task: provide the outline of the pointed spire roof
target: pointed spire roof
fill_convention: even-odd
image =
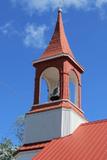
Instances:
[[[60,8],[58,11],[58,15],[55,29],[54,33],[48,46],[45,51],[40,58],[41,59],[43,59],[59,55],[63,54],[67,54],[68,55],[72,58],[74,58],[74,56],[71,50],[67,39],[65,34],[63,22],[62,17],[62,11]]]

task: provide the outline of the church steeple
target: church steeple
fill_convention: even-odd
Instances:
[[[30,111],[26,115],[26,124],[24,138],[24,144],[28,144],[46,141],[51,140],[55,138],[62,137],[71,134],[79,125],[85,121],[84,114],[82,110],[81,101],[81,75],[84,71],[83,69],[75,60],[69,45],[65,34],[64,29],[62,18],[62,12],[60,8],[58,11],[58,16],[56,25],[54,33],[50,42],[47,48],[39,60],[33,62],[33,65],[36,71],[35,74],[34,100],[33,105]],[[45,90],[43,89],[45,84]]]
[[[58,15],[55,29],[54,33],[48,46],[45,51],[40,58],[41,59],[43,59],[55,56],[62,54],[66,54],[70,56],[72,58],[74,58],[74,56],[70,48],[67,38],[65,33],[64,28],[62,17],[62,10],[60,7],[58,10]]]
[[[81,124],[87,122],[85,118],[82,110],[81,99],[81,76],[84,71],[83,69],[76,61],[71,50],[65,34],[64,29],[62,18],[62,11],[60,8],[58,11],[58,16],[56,25],[54,33],[50,42],[47,48],[43,54],[40,59],[33,62],[33,66],[35,69],[35,80],[34,97],[34,101],[30,111],[26,113],[25,120],[25,127],[23,145],[18,154],[16,160],[27,160],[27,159],[31,160],[34,155],[41,151],[42,148],[51,140],[69,135],[74,132],[75,129]]]
[[[33,65],[35,69],[35,81],[34,96],[34,100],[33,105],[28,113],[26,113],[25,119],[25,123],[24,142],[23,140],[24,145],[23,148],[28,150],[24,150],[24,152],[18,154],[16,160],[27,159],[31,160],[34,155],[38,153],[45,143],[57,138],[63,137],[69,135],[74,132],[75,129],[82,123],[86,122],[82,109],[81,102],[81,76],[84,71],[83,69],[76,61],[71,50],[65,34],[64,29],[62,18],[62,12],[60,8],[58,11],[58,16],[56,25],[54,33],[50,42],[47,48],[39,60],[33,61]],[[44,90],[44,84],[46,88]],[[33,147],[33,151],[31,151],[32,149]]]
[[[62,19],[62,11],[60,8],[58,11],[58,15],[55,29],[54,33],[48,46],[44,52],[43,53],[39,60],[33,62],[33,65],[36,69],[35,87],[34,98],[34,105],[32,109],[35,110],[35,105],[40,104],[41,94],[43,92],[43,88],[41,86],[41,83],[42,79],[46,80],[46,81],[48,88],[47,87],[48,93],[48,101],[46,102],[49,102],[54,99],[53,98],[52,93],[53,95],[54,91],[57,91],[58,92],[57,99],[58,101],[58,99],[63,101],[65,99],[70,100],[79,108],[81,108],[81,75],[84,71],[82,67],[77,63],[71,50],[67,39],[64,31],[64,27]],[[70,82],[72,81],[73,83],[73,88],[71,92],[70,86]],[[71,95],[73,99],[69,99]],[[54,97],[55,100],[57,98],[55,97]],[[42,89],[42,91],[41,92],[41,87]]]

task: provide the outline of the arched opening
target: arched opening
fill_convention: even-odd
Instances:
[[[55,101],[59,99],[60,97],[60,89],[59,85],[60,87],[59,80],[59,72],[57,68],[53,67],[50,67],[46,69],[42,72],[40,79],[40,94],[39,98],[40,96],[39,102],[42,103],[46,102]]]
[[[69,81],[69,98],[71,102],[78,106],[78,79],[76,73],[73,71],[70,72]]]
[[[45,80],[42,76],[41,78],[40,85],[40,94],[39,98],[40,96],[39,101],[40,104],[44,103],[48,101],[48,85],[46,79]]]

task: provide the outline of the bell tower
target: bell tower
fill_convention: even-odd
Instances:
[[[62,18],[62,11],[60,8],[58,11],[58,16],[56,25],[54,33],[50,42],[47,48],[38,61],[34,61],[33,64],[33,65],[36,69],[35,89],[34,102],[34,106],[40,104],[39,103],[40,95],[40,82],[41,78],[44,78],[46,81],[48,88],[49,93],[48,98],[49,98],[49,102],[53,102],[56,100],[62,100],[67,99],[65,100],[70,100],[70,90],[69,86],[71,81],[74,85],[75,89],[75,97],[74,104],[79,108],[81,108],[81,75],[84,71],[82,67],[77,63],[71,50],[69,45],[65,34],[64,29]],[[36,109],[37,108],[33,107],[34,110],[34,108]]]
[[[81,76],[84,71],[82,67],[78,63],[75,59],[72,50],[71,50],[67,39],[65,33],[62,18],[62,11],[60,8],[58,11],[58,15],[55,29],[52,37],[47,48],[46,49],[39,59],[33,62],[33,66],[35,69],[35,79],[34,98],[34,102],[32,107],[30,111],[26,113],[25,122],[24,145],[30,146],[30,144],[46,142],[57,138],[66,136],[72,133],[81,123],[85,123],[86,121],[84,114],[82,110],[81,101]],[[47,85],[48,95],[47,101],[43,103],[40,103],[40,97],[43,91],[45,97],[41,83],[43,78]]]
[[[50,42],[48,46],[42,55],[39,60],[33,62],[33,65],[36,70],[35,80],[34,99],[34,103],[30,111],[26,115],[26,125],[25,132],[24,143],[29,143],[45,141],[64,136],[71,134],[78,126],[81,123],[86,121],[83,114],[81,104],[81,75],[84,71],[82,67],[77,63],[71,50],[65,34],[64,29],[62,18],[62,11],[60,8],[58,11],[58,15],[55,30]],[[47,102],[40,104],[40,97],[43,91],[41,88],[41,81],[42,77],[46,81],[48,92],[48,98]]]

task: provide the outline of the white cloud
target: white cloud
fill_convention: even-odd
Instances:
[[[25,9],[31,11],[29,12],[34,12],[36,10],[40,12],[42,12],[50,9],[50,8],[54,10],[55,9],[59,7],[60,6],[64,7],[65,8],[73,7],[78,8],[84,8],[88,7],[89,3],[90,5],[90,0],[20,0],[22,1],[16,0],[10,0],[14,3],[12,4],[18,4],[24,8]]]
[[[0,27],[0,33],[2,33],[4,35],[9,35],[7,36],[14,35],[18,34],[18,33],[13,26],[12,22],[7,22],[7,23],[1,26]]]
[[[50,6],[53,6],[53,10],[55,7],[55,9],[59,7],[60,6],[67,8],[72,7],[72,6],[76,8],[84,8],[89,5],[87,4],[89,3],[88,0],[53,0],[52,2],[51,0]]]
[[[105,4],[106,6],[107,0],[20,0],[22,1],[16,0],[10,0],[14,3],[13,4],[19,5],[23,8],[31,13],[32,13],[36,12],[34,11],[43,12],[47,10],[53,9],[53,10],[59,7],[60,6],[61,6],[66,9],[71,7],[75,7],[77,9],[86,9],[84,10],[90,9],[94,7],[95,8],[102,8]]]
[[[48,27],[46,25],[36,26],[36,24],[27,24],[25,28],[26,29],[21,29],[21,31],[15,28],[15,27],[12,22],[8,22],[4,24],[5,25],[0,26],[0,34],[4,35],[5,36],[12,37],[16,36],[14,37],[18,37],[24,42],[24,46],[25,45],[28,47],[40,48],[44,48],[45,46],[45,34],[48,29]]]
[[[47,29],[47,26],[46,25],[38,26],[38,27],[34,24],[28,24],[25,29],[24,44],[29,47],[30,46],[37,48],[44,48],[45,46],[45,33]]]
[[[96,6],[100,8],[104,6],[105,5],[107,5],[107,0],[96,0]]]

